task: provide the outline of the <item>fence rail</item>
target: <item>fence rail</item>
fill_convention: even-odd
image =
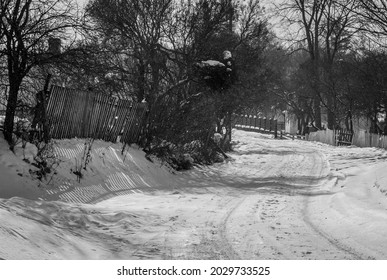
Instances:
[[[115,142],[119,140],[126,143],[136,143],[143,125],[146,111],[146,104],[132,102],[128,100],[122,100],[99,93],[95,93],[88,91],[81,91],[54,86],[51,89],[50,96],[47,107],[47,117],[50,129],[50,136],[57,139],[70,138],[86,138],[90,137],[107,141]]]
[[[351,132],[346,130],[320,130],[322,131],[313,132],[306,135],[306,140],[311,141],[316,141],[324,143],[331,145],[339,146],[346,145],[354,145],[360,147],[373,147],[387,149],[387,136],[370,133],[364,130],[360,131]]]
[[[309,133],[305,135],[305,140],[310,141],[316,141],[335,146],[354,145],[360,147],[373,147],[387,149],[387,135],[381,135],[369,133],[366,131],[356,131],[354,132],[343,129],[331,130],[327,129]],[[285,130],[282,127],[283,123],[278,123],[277,120],[264,118],[258,118],[257,116],[242,114],[243,115],[233,114],[233,127],[244,130],[272,133],[277,137],[278,131]]]
[[[260,118],[256,116],[250,115],[243,115],[234,114],[233,117],[233,127],[244,130],[255,131],[256,131],[275,134],[274,135],[276,139],[278,135],[278,124],[277,120],[274,119]]]
[[[352,142],[354,133],[350,131],[342,129],[335,130],[331,130],[327,129],[326,130],[322,130],[314,132],[307,134],[305,139],[309,141],[316,141],[331,145],[338,146],[352,145]]]

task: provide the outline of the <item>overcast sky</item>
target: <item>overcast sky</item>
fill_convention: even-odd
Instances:
[[[84,6],[89,0],[76,0],[76,1],[80,6]]]

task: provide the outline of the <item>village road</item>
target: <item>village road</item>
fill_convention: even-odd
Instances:
[[[157,248],[160,257],[171,259],[365,259],[374,258],[363,248],[358,248],[355,242],[348,242],[348,235],[341,235],[341,221],[335,220],[335,216],[320,208],[325,199],[334,196],[342,177],[333,171],[331,165],[323,151],[307,142],[286,140],[276,140],[261,134],[243,132],[243,137],[236,137],[238,141],[235,146],[235,150],[230,161],[187,173],[181,189],[174,192],[172,196],[159,196],[167,208],[148,209],[164,218],[165,232],[153,235],[146,243],[147,246],[138,249],[143,252],[137,256],[149,257],[149,250]],[[155,197],[153,205],[160,205]],[[360,226],[352,230],[362,231]],[[340,228],[332,233],[331,228]],[[318,219],[314,220],[317,212]]]

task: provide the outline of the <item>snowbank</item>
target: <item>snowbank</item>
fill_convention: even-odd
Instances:
[[[335,177],[335,183],[330,190],[334,193],[330,196],[313,197],[310,201],[307,208],[308,220],[315,228],[319,232],[325,233],[330,240],[337,243],[340,239],[340,245],[343,250],[354,252],[356,258],[369,259],[387,259],[387,244],[386,240],[387,224],[387,159],[385,150],[373,148],[352,148],[336,148],[336,153],[328,151],[332,168],[332,173]]]
[[[83,139],[55,140],[53,146],[56,164],[51,167],[52,171],[39,181],[33,173],[38,169],[33,164],[37,150],[34,145],[28,144],[24,150],[20,144],[16,146],[14,155],[8,148],[4,139],[0,137],[0,173],[4,179],[0,183],[0,197],[7,198],[16,196],[31,199],[38,199],[50,201],[58,200],[77,203],[95,203],[119,195],[140,193],[144,190],[148,191],[157,188],[162,188],[170,185],[173,176],[166,166],[156,160],[153,164],[145,158],[145,153],[136,146],[128,147],[121,155],[122,145],[98,141],[94,141],[91,148],[90,161],[85,168],[79,169],[83,161],[87,141]],[[81,178],[77,178],[76,172],[80,169]]]

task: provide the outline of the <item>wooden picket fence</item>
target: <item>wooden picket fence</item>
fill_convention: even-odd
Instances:
[[[89,91],[82,91],[55,86],[50,89],[50,95],[46,111],[48,123],[50,128],[50,136],[55,139],[72,138],[76,137],[81,138],[91,138],[114,142],[119,141],[125,143],[136,143],[143,127],[147,106],[143,103],[135,103],[131,101],[107,96],[101,93],[96,93]]]
[[[352,141],[354,133],[350,131],[342,129],[333,130],[325,129],[327,130],[322,130],[314,132],[310,132],[310,133],[306,135],[305,139],[309,141],[315,141],[335,146],[347,146],[352,145]]]
[[[234,114],[233,117],[233,127],[244,130],[261,132],[274,134],[275,138],[277,138],[278,134],[278,124],[277,120],[274,119],[260,118],[256,116],[251,115],[247,115],[241,114],[243,115]]]
[[[380,148],[387,149],[387,135],[382,135],[370,133],[364,130],[360,131],[357,131],[354,135],[353,141],[353,145],[360,147],[375,147]]]
[[[382,135],[370,133],[364,130],[352,132],[347,130],[339,129],[341,130],[327,130],[329,129],[315,132],[312,132],[306,135],[306,140],[311,141],[316,141],[324,143],[331,145],[339,146],[348,145],[353,145],[359,147],[373,147],[387,149],[387,135]]]

